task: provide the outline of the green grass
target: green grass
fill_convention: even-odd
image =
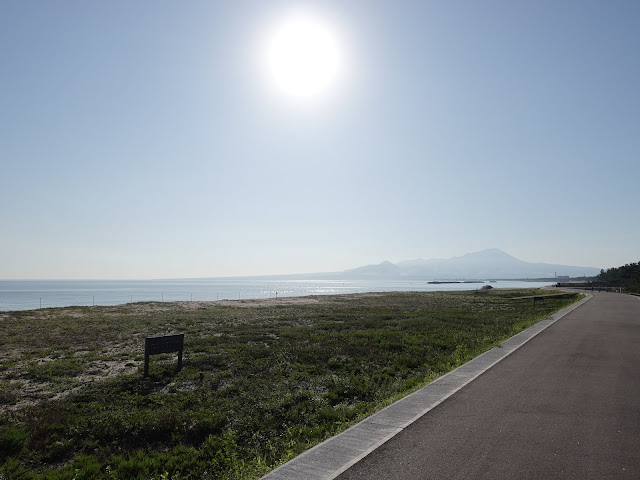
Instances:
[[[479,294],[473,292],[369,294],[258,302],[249,301],[218,304],[164,303],[131,304],[116,307],[66,308],[0,314],[0,352],[0,399],[7,399],[0,411],[0,479],[146,479],[257,478],[288,459],[479,354],[579,298],[547,298],[543,304],[513,297],[542,293],[536,290],[494,291]],[[183,371],[175,373],[176,355],[152,356],[149,378],[142,378],[144,337],[186,331]]]

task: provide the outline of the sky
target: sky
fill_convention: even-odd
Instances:
[[[487,248],[499,248],[522,260],[604,268],[640,261],[640,187],[640,2],[572,0],[409,1],[172,1],[152,0],[99,2],[35,0],[0,4],[0,279],[132,279],[237,276],[339,271],[367,264],[421,258],[447,258]],[[324,91],[303,100],[276,86],[263,53],[283,24],[294,15],[305,15],[330,33],[339,67]],[[318,66],[314,79],[329,69],[316,51],[310,64]]]

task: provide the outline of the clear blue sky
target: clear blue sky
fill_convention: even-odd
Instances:
[[[455,256],[492,246],[525,260],[606,268],[640,260],[640,1],[335,1],[315,2],[253,1],[126,1],[99,2],[59,1],[0,2],[0,278],[163,278],[335,271],[388,260]],[[266,29],[295,5],[313,10],[338,33],[345,65],[337,85],[321,104],[303,107],[273,95],[257,62]]]

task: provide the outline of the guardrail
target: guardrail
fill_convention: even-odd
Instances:
[[[596,284],[584,283],[572,283],[568,282],[564,283],[563,282],[559,282],[554,286],[558,287],[573,288],[589,291],[608,291],[618,293],[623,293],[623,290],[627,289],[627,287],[621,286],[608,286]]]

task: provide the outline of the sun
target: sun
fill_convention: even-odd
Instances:
[[[295,10],[275,23],[267,35],[263,48],[263,66],[270,84],[282,96],[300,103],[314,103],[327,97],[338,85],[343,73],[344,64],[343,49],[337,33],[333,27],[319,15]]]

